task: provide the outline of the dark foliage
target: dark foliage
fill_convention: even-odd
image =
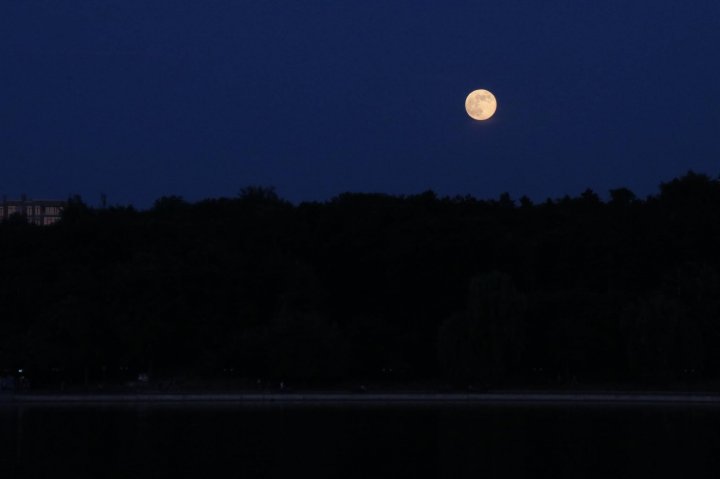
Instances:
[[[374,194],[343,194],[327,202],[292,205],[267,188],[245,188],[238,197],[207,200],[191,204],[178,197],[161,197],[148,212],[126,207],[92,208],[72,197],[59,224],[40,228],[15,217],[0,225],[0,368],[26,370],[37,385],[119,382],[147,371],[153,378],[231,378],[240,385],[270,380],[304,384],[429,382],[434,384],[491,386],[630,385],[649,387],[683,387],[691,384],[714,385],[720,375],[720,181],[693,172],[660,186],[660,194],[641,200],[625,188],[611,190],[608,203],[589,190],[580,195],[534,204],[525,196],[516,204],[507,194],[492,202],[469,197],[439,198],[432,192],[402,197]]]

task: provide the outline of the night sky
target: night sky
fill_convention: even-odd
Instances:
[[[490,199],[507,190],[515,199],[525,194],[536,200],[580,193],[588,186],[605,197],[608,189],[625,185],[641,196],[656,193],[658,184],[693,169],[716,177],[720,169],[720,4],[717,0],[565,1],[512,0],[447,2],[414,0],[351,1],[223,0],[0,0],[0,192],[12,197],[63,198],[76,193],[94,205],[105,192],[110,203],[148,207],[161,195],[179,195],[193,201],[208,197],[233,196],[247,185],[274,186],[281,197],[294,201],[325,200],[345,191],[414,194],[431,189],[442,195],[470,194]],[[464,112],[465,95],[477,88],[491,89],[500,103],[496,115],[486,123],[472,120]]]

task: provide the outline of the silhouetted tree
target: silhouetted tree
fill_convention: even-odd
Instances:
[[[249,187],[233,198],[215,198],[192,203],[175,196],[162,197],[146,212],[125,205],[94,209],[75,196],[70,198],[59,224],[45,228],[27,224],[22,214],[0,224],[0,368],[28,367],[39,385],[133,379],[133,373],[150,371],[153,377],[214,378],[230,368],[238,381],[283,377],[308,383],[335,382],[449,381],[495,385],[611,384],[619,382],[648,387],[673,387],[694,381],[709,387],[720,383],[720,222],[720,180],[690,172],[661,185],[659,193],[640,200],[627,188],[612,189],[607,204],[592,190],[536,204],[522,196],[517,207],[508,193],[487,201],[468,196],[442,197],[431,191],[409,196],[345,193],[327,201],[294,205],[280,198],[272,188]]]
[[[479,379],[488,382],[497,382],[503,380],[510,367],[516,366],[523,348],[522,323],[525,306],[525,298],[517,292],[509,275],[495,272],[475,277],[471,280],[466,310],[447,319],[440,328],[438,351],[440,361],[451,376]]]

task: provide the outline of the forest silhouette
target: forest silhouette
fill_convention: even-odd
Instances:
[[[536,204],[524,197],[515,202],[507,193],[492,201],[465,196],[439,197],[431,191],[411,196],[346,193],[325,202],[289,203],[269,188],[245,187],[238,196],[189,203],[176,196],[159,198],[148,211],[124,206],[90,207],[78,197],[70,198],[59,223],[41,228],[16,215],[0,225],[0,366],[10,375],[21,369],[34,388],[126,384],[146,372],[153,383],[178,387],[216,383],[239,388],[280,383],[300,388],[344,385],[382,388],[418,384],[442,388],[554,388],[559,387],[720,388],[720,180],[690,172],[660,185],[659,192],[642,200],[625,188],[612,189],[606,202],[591,190]]]

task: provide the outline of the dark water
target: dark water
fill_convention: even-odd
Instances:
[[[715,477],[720,470],[720,409],[712,408],[520,406],[346,407],[317,406],[263,407],[205,405],[201,406],[166,406],[0,407],[0,478],[23,477],[52,478],[276,477],[391,478],[411,477],[474,478],[514,477],[593,478],[690,476],[695,477]]]

